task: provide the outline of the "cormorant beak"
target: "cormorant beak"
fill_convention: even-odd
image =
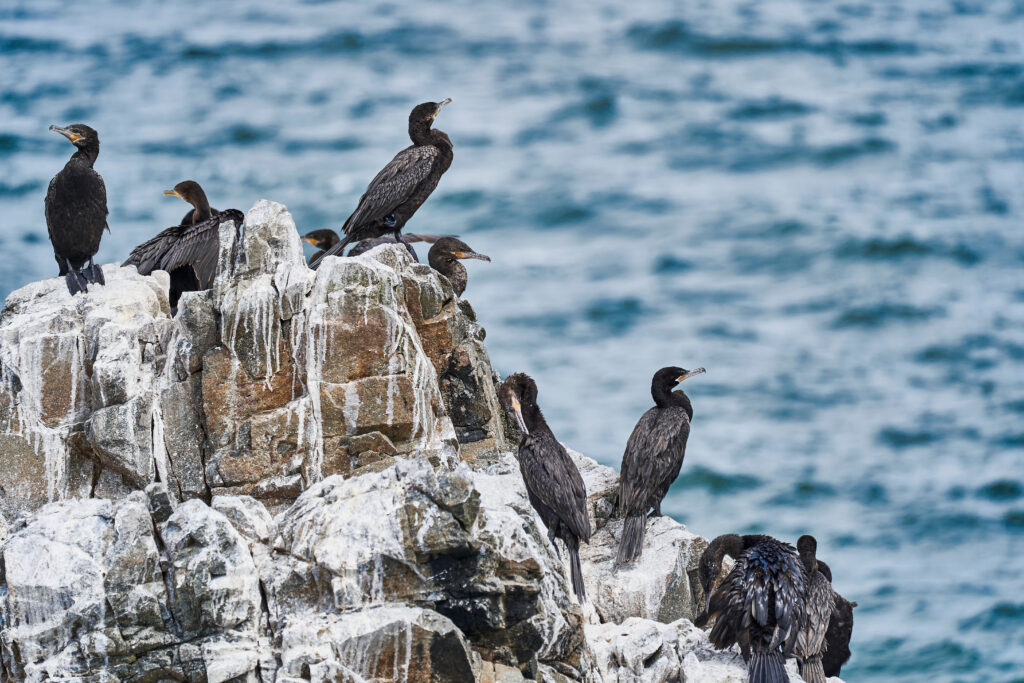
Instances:
[[[57,132],[65,137],[70,141],[74,143],[81,139],[82,135],[65,128],[54,125],[49,126],[49,130]]]
[[[684,374],[678,377],[676,380],[677,383],[682,382],[696,375],[703,374],[706,372],[705,368],[701,367],[694,370],[688,371]]]
[[[314,238],[306,236],[301,237],[302,242],[310,244],[310,245],[317,246],[317,242]]]
[[[517,399],[513,399],[513,403],[512,405],[514,418],[518,426],[523,433],[528,436],[529,432],[522,415],[520,402]]]
[[[175,190],[171,189],[172,190],[165,190],[163,193],[164,196],[172,196],[177,197],[184,200],[180,193]]]
[[[458,259],[474,259],[486,261],[490,262],[491,261],[490,257],[485,255],[470,251],[455,251],[454,256]]]
[[[452,98],[446,98],[446,99],[438,103],[437,108],[434,115],[435,120],[443,108],[452,102]]]

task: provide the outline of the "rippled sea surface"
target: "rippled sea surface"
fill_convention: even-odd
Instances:
[[[287,204],[301,231],[340,225],[377,169],[404,145],[407,111],[419,101],[455,98],[438,121],[457,145],[454,165],[408,229],[459,234],[494,263],[470,262],[469,296],[488,331],[489,350],[501,373],[524,370],[538,378],[541,404],[560,439],[615,467],[634,422],[650,404],[649,377],[661,365],[706,366],[708,373],[687,383],[696,410],[685,465],[664,509],[702,534],[761,531],[791,540],[812,532],[841,592],[859,603],[848,681],[1024,681],[1024,3],[971,0],[882,2],[783,1],[428,3],[162,3],[103,0],[67,5],[36,0],[0,6],[0,295],[56,272],[42,214],[46,185],[72,151],[47,125],[84,121],[100,131],[111,227],[98,256],[107,263],[181,216],[184,206],[160,193],[186,177],[202,182],[215,206],[245,209],[262,196]]]

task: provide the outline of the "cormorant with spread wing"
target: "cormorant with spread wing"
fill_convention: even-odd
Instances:
[[[453,157],[453,146],[447,134],[431,127],[439,112],[452,100],[446,99],[440,102],[428,102],[416,106],[409,115],[409,135],[413,144],[400,152],[373,179],[362,196],[356,209],[343,225],[344,239],[325,251],[323,256],[308,265],[315,270],[325,256],[341,254],[350,242],[377,237],[393,233],[397,241],[402,241],[401,229],[435,189],[443,173],[450,167]]]
[[[719,650],[731,647],[734,643],[749,644],[748,679],[750,683],[788,683],[784,660],[796,645],[804,609],[805,573],[799,557],[792,546],[768,536],[727,534],[714,539],[701,556],[698,570],[700,581],[706,597],[706,610],[693,622],[702,629],[713,616],[716,620],[709,639]],[[714,584],[726,554],[735,560],[735,565],[716,590]]]
[[[451,283],[456,294],[461,297],[468,285],[468,275],[466,269],[458,260],[463,259],[474,259],[490,261],[490,257],[476,252],[465,243],[454,237],[446,236],[438,240],[431,248],[428,254],[428,262],[431,267],[446,277]]]
[[[312,231],[302,236],[302,241],[312,245],[321,250],[314,253],[308,260],[309,264],[320,260],[328,250],[340,241],[338,234],[332,229],[321,229]],[[385,235],[380,237],[361,240],[350,249],[347,256],[357,256],[370,250],[382,244],[393,244],[399,241],[392,235]],[[405,246],[416,261],[419,262],[418,255],[410,243],[419,242],[434,243],[443,237],[442,235],[406,233],[402,236]]]
[[[499,400],[523,433],[518,452],[519,465],[531,503],[548,529],[548,537],[557,552],[556,538],[561,539],[568,549],[572,587],[579,601],[584,602],[586,597],[578,551],[580,541],[588,542],[590,537],[590,524],[585,486],[579,471],[567,452],[554,435],[545,420],[536,402],[538,390],[535,381],[526,374],[516,373],[507,378],[499,389]]]
[[[219,227],[223,222],[232,221],[237,229],[244,220],[243,212],[233,209],[219,211],[211,207],[204,192],[198,183],[188,180],[177,184],[174,189],[165,191],[164,195],[178,197],[192,205],[193,209],[186,213],[180,225],[168,228],[149,240],[136,247],[125,261],[124,266],[135,265],[140,274],[147,275],[158,269],[167,271],[170,276],[170,307],[175,310],[182,292],[197,291],[210,288],[216,276],[219,250]]]
[[[651,391],[655,404],[640,418],[628,440],[621,464],[619,494],[619,509],[625,520],[616,561],[620,565],[634,561],[642,554],[647,512],[653,508],[652,516],[661,516],[660,504],[679,473],[683,461],[693,413],[691,402],[683,391],[671,391],[679,383],[695,375],[705,373],[704,367],[691,371],[678,367],[667,367],[658,370],[652,378]]]
[[[98,133],[85,124],[73,124],[65,128],[51,125],[49,129],[65,136],[77,149],[64,167],[50,182],[45,200],[45,214],[49,236],[59,268],[59,274],[64,276],[69,292],[73,295],[86,289],[89,284],[105,284],[102,268],[92,262],[99,248],[104,229],[109,230],[106,219],[108,214],[104,180],[93,168],[99,152]]]
[[[803,535],[797,540],[797,549],[805,571],[804,610],[794,652],[798,658],[800,675],[808,683],[825,683],[826,679],[823,668],[822,657],[825,647],[826,632],[835,604],[834,593],[829,579],[820,571],[816,557],[817,542],[813,536]]]

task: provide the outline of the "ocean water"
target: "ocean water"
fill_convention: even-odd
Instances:
[[[455,98],[437,121],[457,146],[453,167],[408,227],[410,231],[457,233],[494,262],[471,262],[469,291],[500,372],[527,371],[539,381],[541,404],[560,439],[615,467],[635,421],[650,404],[649,377],[661,365],[706,366],[708,373],[687,383],[695,410],[686,463],[663,509],[701,533],[762,532],[791,540],[812,532],[841,592],[858,603],[849,681],[1024,681],[1024,2],[755,0],[373,3],[168,3],[103,0],[81,3],[14,0],[0,5],[0,295],[56,272],[42,217],[45,187],[72,149],[46,126],[81,121],[98,128],[111,216],[99,258],[111,262],[182,215],[184,204],[160,193],[186,177],[202,182],[215,206],[245,209],[262,196],[286,203],[302,231],[341,225],[375,171],[404,145],[407,111],[419,101]]]

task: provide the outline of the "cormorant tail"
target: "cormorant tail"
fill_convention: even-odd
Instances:
[[[616,560],[616,565],[622,565],[632,562],[641,556],[645,533],[646,518],[644,514],[626,516]]]
[[[826,683],[822,660],[820,656],[816,656],[811,658],[799,661],[799,671],[801,676],[806,683]]]
[[[787,683],[789,679],[785,669],[783,655],[777,649],[767,650],[756,650],[752,651],[748,669],[748,677],[749,683]]]
[[[573,590],[578,600],[582,604],[587,600],[578,551],[578,541],[571,545],[567,544],[570,566],[571,579]]]

